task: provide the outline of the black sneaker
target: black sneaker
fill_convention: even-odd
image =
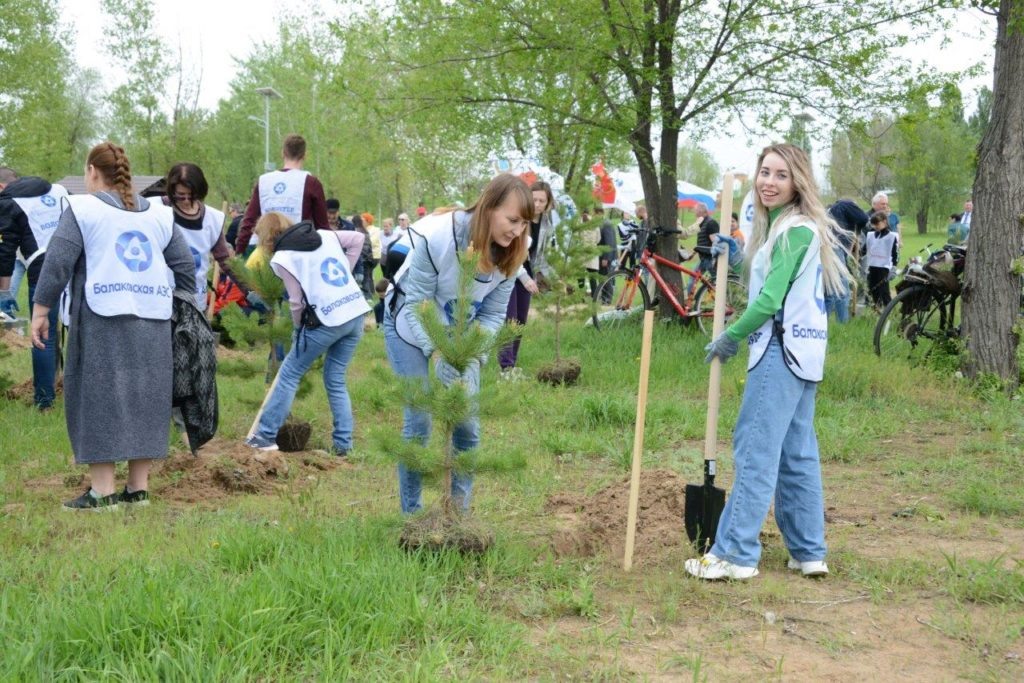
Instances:
[[[119,502],[131,507],[144,506],[149,506],[149,500],[148,491],[144,490],[129,492],[126,486],[123,491],[119,494]]]
[[[329,452],[331,456],[339,458],[346,459],[349,454],[349,450],[340,448],[335,446],[332,446]]]
[[[118,510],[119,495],[116,493],[101,497],[94,497],[91,493],[91,488],[75,499],[63,503],[62,509],[66,511],[112,512]]]

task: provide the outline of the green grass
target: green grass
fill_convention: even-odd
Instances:
[[[64,476],[75,475],[61,408],[43,416],[24,404],[0,400],[0,506],[0,680],[427,680],[622,679],[661,675],[696,679],[786,677],[789,658],[773,652],[759,653],[764,667],[734,672],[721,659],[743,651],[751,625],[737,608],[806,614],[802,601],[867,593],[874,609],[935,604],[957,620],[935,624],[956,634],[994,619],[984,641],[1001,653],[1020,644],[1022,569],[988,549],[946,557],[929,544],[930,535],[984,539],[1024,527],[1024,490],[1018,483],[1024,421],[1018,403],[997,395],[980,400],[963,380],[871,353],[871,316],[831,330],[826,376],[817,396],[817,423],[827,498],[871,508],[881,524],[915,534],[905,553],[871,558],[857,546],[859,527],[829,525],[833,574],[826,582],[805,582],[784,572],[786,552],[777,536],[767,539],[761,578],[747,585],[711,586],[693,583],[679,575],[687,547],[623,575],[615,558],[555,558],[548,543],[557,522],[543,507],[552,493],[590,493],[627,475],[631,456],[639,362],[639,328],[609,335],[573,322],[563,327],[564,354],[582,362],[581,384],[571,388],[499,383],[494,361],[485,366],[481,448],[490,457],[524,460],[526,467],[478,480],[474,508],[496,531],[497,547],[480,560],[454,554],[410,555],[400,551],[394,462],[382,444],[401,428],[401,410],[379,332],[367,331],[348,377],[356,416],[355,468],[339,469],[302,488],[294,481],[278,495],[236,497],[206,508],[177,507],[159,500],[142,513],[81,517],[58,512]],[[666,467],[694,482],[700,479],[708,378],[703,349],[708,340],[693,328],[659,324],[655,332],[645,439],[645,468]],[[264,394],[264,352],[227,362],[219,379],[222,438],[241,441]],[[745,351],[723,369],[719,451],[726,483],[732,476],[730,437],[745,386]],[[296,400],[292,412],[314,423],[311,447],[329,446],[330,417],[319,374],[310,373],[310,391]],[[520,359],[528,375],[552,358],[553,327],[534,317],[527,328]],[[697,622],[709,626],[661,648],[641,675],[627,653]],[[836,661],[864,646],[835,629],[805,645]],[[977,678],[1013,677],[1013,670],[979,655],[965,659],[959,674]],[[0,370],[20,382],[31,375],[28,350],[0,359]],[[915,514],[893,523],[890,512],[907,505]]]

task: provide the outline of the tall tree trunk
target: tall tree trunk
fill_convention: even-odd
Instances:
[[[402,202],[400,171],[396,170],[394,179],[396,207],[398,212],[403,212],[405,209]]]
[[[927,232],[928,224],[928,213],[926,209],[918,209],[915,216],[916,220],[917,230],[919,234],[924,234]]]
[[[1020,257],[1024,234],[1024,115],[1024,17],[1024,0],[1001,0],[997,17],[997,37],[995,55],[992,119],[980,145],[979,160],[974,189],[975,214],[972,219],[969,255],[965,273],[963,330],[968,352],[964,368],[973,378],[982,373],[993,373],[1005,381],[1009,389],[1019,384],[1019,369],[1016,354],[1019,337],[1014,328],[1018,318],[1021,278],[1013,272],[1013,262]]]

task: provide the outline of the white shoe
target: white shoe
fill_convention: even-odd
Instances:
[[[748,580],[760,574],[756,567],[745,567],[728,562],[709,553],[700,558],[687,559],[685,563],[685,568],[688,573],[695,577],[707,580],[719,580],[723,579],[736,580]]]
[[[829,570],[825,561],[799,561],[793,558],[788,559],[787,568],[791,570],[800,570],[803,576],[808,577],[819,577],[829,574]]]

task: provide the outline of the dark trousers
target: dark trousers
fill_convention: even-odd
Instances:
[[[523,325],[526,323],[532,296],[525,288],[523,284],[517,279],[509,299],[506,316],[506,322],[517,322]],[[514,367],[517,361],[521,338],[517,337],[514,341],[502,348],[499,354],[499,364],[502,369]]]
[[[53,306],[48,313],[49,327],[48,335],[44,341],[45,349],[39,349],[32,345],[31,352],[33,374],[34,396],[34,406],[43,409],[51,407],[55,399],[55,383],[57,364],[56,340],[58,332],[57,322],[59,306]],[[30,306],[34,297],[35,285],[29,285],[29,300]]]
[[[365,261],[364,260],[361,289],[366,297],[372,297],[374,290],[374,270],[378,264],[378,260],[370,259]]]
[[[890,269],[882,267],[868,267],[868,281],[869,289],[873,302],[880,307],[887,305],[891,300],[889,284],[888,285]]]

